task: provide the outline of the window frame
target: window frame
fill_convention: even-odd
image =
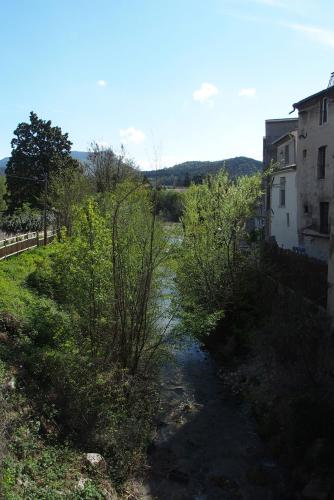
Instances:
[[[327,145],[325,145],[318,148],[317,170],[317,178],[320,179],[325,179],[326,177],[326,159]]]
[[[320,102],[320,117],[319,124],[322,125],[328,123],[328,97],[323,97]]]
[[[280,177],[279,196],[279,207],[281,208],[285,208],[286,204],[286,177],[284,176],[285,177]]]

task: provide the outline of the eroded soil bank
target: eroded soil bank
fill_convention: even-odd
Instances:
[[[140,498],[147,500],[184,500],[188,499],[201,500],[285,500],[289,498],[285,490],[284,473],[267,452],[265,445],[257,435],[255,424],[245,404],[230,395],[217,374],[217,367],[210,355],[202,350],[200,344],[193,340],[187,340],[174,354],[174,358],[164,369],[162,379],[162,409],[157,426],[156,438],[149,450],[149,467],[140,492]]]

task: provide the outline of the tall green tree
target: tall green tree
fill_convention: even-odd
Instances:
[[[102,193],[110,192],[114,190],[118,184],[126,179],[131,178],[135,179],[139,177],[138,170],[132,161],[126,158],[124,148],[122,147],[120,155],[118,155],[109,147],[103,147],[96,143],[93,143],[88,156],[87,169],[89,171],[97,192]]]
[[[71,239],[65,239],[59,250],[55,264],[57,280],[61,289],[61,296],[75,315],[80,351],[85,352],[94,365],[108,370],[115,363],[134,374],[150,365],[164,340],[163,328],[159,328],[161,275],[168,253],[168,239],[161,224],[157,219],[152,204],[150,190],[144,185],[131,180],[126,180],[118,185],[113,193],[108,193],[100,207],[96,201],[89,199],[77,211]]]
[[[23,122],[19,124],[14,132],[14,137],[11,142],[12,152],[6,168],[6,175],[8,192],[7,201],[9,210],[12,211],[24,203],[28,203],[33,207],[41,208],[44,203],[44,198],[46,183],[50,180],[51,176],[71,166],[78,165],[78,163],[70,157],[71,144],[67,133],[63,134],[60,127],[52,126],[51,121],[46,121],[39,118],[36,113],[30,112],[30,123]]]
[[[88,177],[84,175],[83,169],[75,167],[73,168],[69,167],[64,171],[57,173],[53,175],[49,187],[49,200],[52,211],[55,215],[59,237],[60,235],[60,229],[65,226],[68,237],[71,235],[77,208],[80,205],[87,195],[93,193],[93,186]]]

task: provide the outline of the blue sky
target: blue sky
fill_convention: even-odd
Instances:
[[[1,0],[0,58],[0,158],[10,154],[10,142],[13,131],[19,122],[26,121],[31,110],[69,132],[75,150],[87,150],[92,141],[111,146],[117,151],[123,142],[129,155],[144,168],[169,165],[185,160],[215,160],[241,155],[261,159],[265,118],[288,117],[292,103],[326,87],[330,74],[334,69],[334,3],[329,0],[96,0]]]

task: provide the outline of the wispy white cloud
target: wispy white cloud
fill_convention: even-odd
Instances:
[[[107,81],[102,79],[103,80],[98,80],[97,83],[98,86],[103,87],[107,86]]]
[[[243,88],[239,91],[238,95],[241,97],[254,98],[256,95],[256,88]]]
[[[213,99],[219,92],[218,88],[213,84],[207,82],[203,82],[200,87],[200,88],[195,90],[193,93],[193,100],[202,103],[207,103],[211,105],[213,105]]]
[[[125,144],[131,143],[138,144],[142,143],[146,138],[146,137],[143,131],[134,127],[131,126],[126,129],[121,129],[119,133],[122,140]]]
[[[330,47],[334,47],[334,31],[318,27],[311,26],[302,24],[289,24],[283,23],[284,26],[291,29],[304,35],[308,38],[313,41]]]

